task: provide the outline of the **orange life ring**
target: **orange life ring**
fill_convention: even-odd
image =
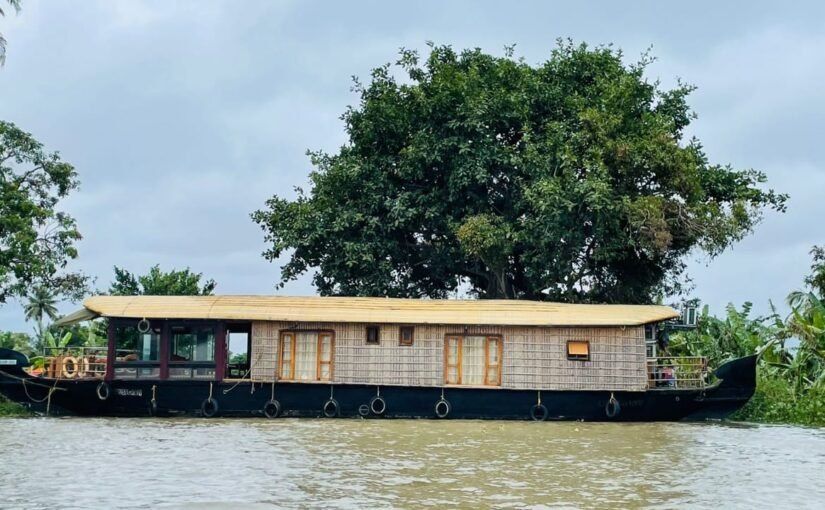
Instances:
[[[79,371],[79,365],[78,360],[72,356],[68,356],[62,359],[62,369],[63,377],[69,379],[73,378],[77,376]],[[71,370],[67,367],[71,364]]]
[[[88,357],[81,357],[79,360],[77,375],[79,378],[83,378],[87,376],[91,368],[90,363]]]

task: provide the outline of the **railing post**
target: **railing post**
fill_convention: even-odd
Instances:
[[[115,327],[114,321],[110,319],[107,328],[107,359],[105,371],[105,381],[111,381],[114,377],[114,365],[116,358],[116,350]]]
[[[168,321],[163,321],[161,328],[161,333],[159,351],[160,364],[159,377],[161,380],[165,380],[169,378],[169,370],[170,346],[171,342],[170,329]]]
[[[226,354],[227,328],[225,323],[222,322],[217,325],[215,339],[215,354],[214,358],[216,363],[215,370],[215,380],[219,382],[223,380],[224,378],[226,366]]]

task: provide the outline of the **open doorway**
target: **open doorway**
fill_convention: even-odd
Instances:
[[[230,323],[227,327],[227,354],[226,358],[227,362],[226,373],[227,378],[234,379],[240,379],[247,375],[250,368],[251,348],[251,323]]]

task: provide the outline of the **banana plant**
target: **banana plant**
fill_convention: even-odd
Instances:
[[[44,342],[44,348],[46,355],[54,355],[65,350],[72,338],[72,333],[67,331],[58,341],[55,337],[49,330],[45,331],[43,336]],[[43,369],[45,365],[46,356],[37,356],[30,359],[30,362],[33,369]]]

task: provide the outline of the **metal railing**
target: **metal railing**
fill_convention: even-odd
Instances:
[[[709,382],[709,373],[706,357],[665,357],[647,358],[648,388],[655,388],[692,389],[706,387]]]
[[[35,369],[29,370],[34,374],[57,379],[74,379],[78,378],[85,379],[93,378],[102,379],[106,374],[107,347],[73,347],[44,348],[43,363],[42,369]]]

